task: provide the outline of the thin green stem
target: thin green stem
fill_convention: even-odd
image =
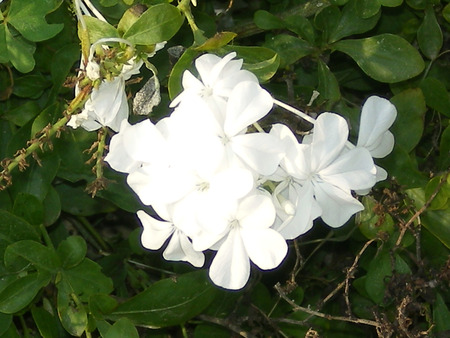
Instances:
[[[103,155],[105,150],[106,144],[107,129],[106,127],[102,127],[101,131],[99,131],[99,139],[96,157],[95,173],[97,178],[103,178]]]
[[[30,336],[29,328],[27,326],[24,318],[23,315],[19,315],[19,319],[23,330],[23,337],[25,338],[29,338]]]
[[[44,224],[40,224],[39,227],[41,232],[44,239],[45,244],[49,247],[53,249],[54,249],[54,246],[52,240],[51,240],[49,235]]]
[[[78,219],[82,226],[84,230],[90,234],[103,251],[107,252],[111,251],[109,246],[103,239],[86,218],[79,216]]]
[[[204,32],[200,29],[198,27],[195,22],[195,20],[192,14],[190,4],[190,0],[181,0],[178,5],[177,7],[185,16],[190,26],[194,36],[194,44],[200,45],[204,43],[207,39],[204,34]]]

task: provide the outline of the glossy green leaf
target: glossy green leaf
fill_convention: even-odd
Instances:
[[[391,7],[395,7],[400,6],[403,2],[403,0],[378,0],[378,1],[382,6]]]
[[[285,68],[292,64],[296,62],[305,56],[309,55],[313,50],[310,44],[304,40],[290,35],[280,34],[273,37],[268,41],[264,45],[264,46],[273,50],[279,55],[280,59],[280,68]]]
[[[87,250],[87,246],[86,242],[82,237],[78,236],[71,236],[66,239],[60,243],[57,249],[57,254],[61,262],[63,268],[66,269],[74,267],[82,262],[86,254]]]
[[[169,76],[168,85],[169,96],[172,101],[182,90],[182,76],[185,70],[189,68],[194,59],[200,54],[192,47],[185,50],[172,69]]]
[[[450,197],[450,183],[446,180],[442,180],[445,178],[443,175],[439,175],[432,178],[428,183],[425,188],[425,196],[426,200],[430,199],[433,194],[434,198],[428,208],[428,210],[433,210],[446,209],[448,205],[448,201]]]
[[[444,84],[439,80],[432,77],[428,77],[420,82],[420,87],[425,97],[426,104],[430,107],[449,117],[450,117],[450,96]]]
[[[89,40],[91,44],[92,44],[103,38],[116,38],[120,37],[120,36],[116,28],[108,23],[94,17],[88,16],[83,16],[85,22],[89,33]],[[81,30],[79,30],[79,34],[81,34]],[[81,36],[80,39],[81,41]]]
[[[124,33],[123,37],[133,43],[140,45],[150,45],[169,40],[179,29],[183,21],[180,11],[175,7],[166,3],[162,3],[151,7],[144,12],[138,20]]]
[[[445,20],[450,23],[450,3],[446,5],[442,11],[442,14]]]
[[[327,101],[325,109],[330,110],[333,106],[340,98],[341,96],[338,83],[334,75],[323,61],[319,60],[318,65],[318,76],[319,84],[317,89],[320,94],[318,98],[321,102]]]
[[[4,261],[7,268],[13,269],[24,260],[32,264],[40,271],[44,271],[50,273],[56,273],[61,266],[61,262],[53,249],[45,246],[38,242],[31,240],[22,240],[9,245],[6,249],[4,255]]]
[[[52,104],[47,107],[37,116],[33,122],[30,135],[29,137],[32,138],[50,123],[51,124],[55,123],[61,116],[61,112],[62,110],[60,104],[56,102],[56,103]]]
[[[39,114],[41,110],[39,104],[35,101],[30,100],[13,109],[7,111],[3,114],[3,118],[4,118],[18,126],[21,127],[30,121],[37,115]]]
[[[316,28],[322,32],[323,40],[328,41],[331,34],[336,31],[337,27],[339,24],[341,17],[341,13],[338,7],[334,6],[327,6],[320,10],[316,15],[314,19],[314,24]]]
[[[23,219],[15,215],[4,210],[0,210],[0,257],[3,257],[4,251],[8,245],[12,244],[18,241],[25,240],[30,240],[39,241],[39,235],[35,227],[31,225]]]
[[[35,44],[24,39],[20,36],[13,36],[7,26],[4,34],[8,52],[8,58],[13,65],[19,72],[26,73],[30,72],[35,66],[35,61],[33,56],[36,48]]]
[[[443,43],[443,35],[439,24],[436,17],[434,10],[432,6],[428,6],[425,12],[425,15],[422,23],[417,32],[417,39],[421,50],[424,55],[429,59],[434,60],[438,55],[442,47]]]
[[[112,319],[125,317],[129,319],[136,325],[144,325],[156,328],[176,325],[181,324],[197,315],[211,303],[214,299],[215,289],[207,279],[205,271],[197,271],[174,278],[163,279],[151,285],[148,289],[119,305],[117,309],[109,316]]]
[[[34,75],[27,75],[18,78],[14,80],[13,94],[17,96],[22,97],[36,99],[40,97],[43,93],[46,88],[51,84],[44,76],[40,75],[32,74]]]
[[[310,21],[306,18],[302,16],[298,15],[294,15],[292,16],[288,16],[285,20],[286,24],[286,28],[295,33],[301,38],[307,41],[314,46],[315,38],[315,32],[313,27]]]
[[[9,60],[7,44],[6,39],[6,24],[4,23],[0,23],[0,63],[7,63]]]
[[[31,312],[32,316],[41,336],[47,338],[59,338],[59,333],[57,327],[58,324],[56,318],[46,310],[40,307],[32,307]]]
[[[58,193],[56,191],[52,186],[50,186],[48,192],[43,201],[44,209],[44,225],[47,226],[51,225],[55,223],[59,217],[61,212],[61,204]]]
[[[357,0],[356,3],[356,9],[361,17],[362,18],[369,18],[379,14],[381,5],[379,1],[375,0]]]
[[[114,323],[104,335],[102,333],[102,338],[121,338],[125,337],[134,338],[139,338],[139,335],[137,330],[133,324],[129,319],[125,318],[121,318],[116,322]]]
[[[276,72],[280,65],[280,59],[279,55],[272,50],[267,48],[261,47],[232,46],[231,46],[224,47],[224,49],[228,51],[235,51],[237,54],[237,58],[242,58],[244,61],[243,68],[255,74],[260,82],[265,82],[272,78]]]
[[[428,0],[406,0],[406,3],[411,7],[417,10],[421,10],[426,8]]]
[[[98,293],[108,294],[112,291],[113,287],[111,279],[105,276],[101,271],[101,266],[86,257],[81,263],[71,268],[66,268],[61,274],[61,278],[65,283],[69,284],[71,290],[76,294],[80,301],[84,302],[88,302],[90,296],[94,294],[100,294]]]
[[[425,98],[420,89],[408,89],[398,94],[391,98],[391,102],[396,106],[398,114],[393,126],[391,130],[395,137],[396,144],[401,146],[408,152],[415,148],[415,146],[420,142],[424,127],[424,117],[427,109],[425,102]]]
[[[405,40],[399,36],[390,34],[384,34],[361,39],[347,40],[339,41],[332,46],[336,49],[348,55],[353,58],[365,73],[374,79],[381,82],[392,83],[403,81],[411,78],[421,73],[424,68],[424,62],[417,50]]]
[[[330,32],[328,42],[331,43],[335,42],[345,37],[366,32],[374,28],[382,14],[378,10],[375,14],[368,17],[362,16],[358,5],[362,0],[352,0],[346,4],[342,11],[339,23],[334,31]],[[372,3],[376,3],[376,1],[371,1]]]
[[[80,301],[77,295],[69,282],[63,277],[56,285],[58,289],[57,300],[57,309],[59,318],[64,329],[70,334],[74,336],[80,336],[85,330],[88,324],[87,312],[84,306]]]
[[[24,193],[19,193],[14,200],[13,211],[14,214],[24,219],[31,224],[36,225],[42,224],[44,220],[44,207],[42,202],[35,196],[30,194]]]
[[[439,167],[443,169],[444,170],[449,167],[450,167],[450,125],[446,127],[441,136],[440,147]]]
[[[35,0],[31,1],[11,0],[11,4],[7,19],[9,24],[13,25],[26,39],[37,42],[49,39],[59,33],[63,28],[63,24],[48,24],[45,19],[45,15],[55,10],[62,2],[62,0]]]
[[[440,293],[436,293],[436,299],[433,305],[433,321],[436,326],[435,328],[435,332],[450,331],[450,313],[449,309],[446,304],[446,303]]]
[[[90,296],[89,301],[89,308],[90,312],[96,320],[103,320],[105,315],[111,313],[116,309],[118,305],[117,301],[113,298],[105,294],[95,294]]]
[[[211,38],[204,42],[204,43],[197,47],[195,47],[195,50],[200,51],[213,51],[218,49],[226,45],[231,41],[237,36],[237,34],[232,32],[222,32],[216,34]]]
[[[11,325],[13,316],[9,314],[0,313],[0,336],[1,336],[7,331],[10,326]]]
[[[41,288],[47,285],[51,279],[51,275],[46,273],[32,273],[13,281],[4,289],[0,293],[0,312],[7,314],[12,314],[21,310],[30,304]]]
[[[254,23],[260,28],[265,30],[282,29],[286,27],[286,23],[283,20],[267,11],[263,10],[259,10],[255,12],[253,19]]]

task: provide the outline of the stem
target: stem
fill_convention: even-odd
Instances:
[[[109,246],[103,239],[100,235],[92,226],[88,220],[84,217],[80,216],[78,219],[84,229],[85,230],[90,234],[100,247],[103,251],[107,252],[111,251]]]
[[[50,238],[45,226],[42,224],[40,224],[39,227],[44,239],[45,244],[49,247],[53,249],[54,249],[54,247],[53,243]]]
[[[23,335],[25,338],[29,338],[30,336],[29,328],[27,326],[25,321],[22,314],[21,316],[20,314],[19,318],[23,331]]]
[[[73,3],[78,21],[79,21],[83,30],[87,30],[87,26],[84,20],[82,12],[80,7],[81,5],[81,0],[73,0]]]
[[[96,157],[95,173],[97,178],[102,178],[103,176],[103,155],[105,150],[105,146],[107,133],[107,129],[106,127],[102,127],[102,128],[99,132],[99,140]]]
[[[309,116],[303,112],[284,103],[276,99],[273,99],[274,104],[278,105],[278,106],[283,108],[288,111],[295,114],[300,117],[314,125],[316,121],[315,119]]]
[[[83,0],[86,5],[98,19],[102,21],[107,22],[107,21],[102,15],[95,7],[91,2],[90,0]]]
[[[193,33],[194,37],[195,44],[200,45],[204,43],[207,39],[204,35],[204,32],[200,29],[198,27],[195,22],[195,20],[192,14],[190,4],[190,0],[181,0],[178,5],[177,7],[185,16],[190,26]]]

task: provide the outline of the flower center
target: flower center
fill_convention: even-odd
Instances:
[[[210,86],[205,86],[200,95],[205,98],[207,98],[211,96],[212,96],[213,92],[213,88],[209,87]]]

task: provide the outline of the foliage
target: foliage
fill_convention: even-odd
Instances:
[[[203,336],[359,337],[364,336],[444,337],[450,334],[450,175],[450,63],[449,52],[450,3],[446,0],[321,0],[199,1],[190,11],[189,1],[133,0],[100,0],[92,2],[111,24],[91,18],[87,19],[88,41],[74,19],[72,3],[60,0],[4,0],[0,5],[0,187],[0,337],[35,336],[58,337],[87,335],[104,337]],[[161,85],[161,102],[149,116],[155,122],[168,114],[168,102],[181,91],[181,76],[197,56],[206,51],[222,56],[234,50],[272,95],[309,113],[336,111],[346,118],[356,138],[360,106],[370,94],[388,98],[397,107],[398,117],[392,129],[396,142],[393,153],[379,162],[391,177],[360,199],[366,209],[341,229],[331,229],[318,221],[309,233],[289,243],[289,255],[277,271],[262,272],[254,268],[250,282],[244,289],[233,293],[214,286],[204,272],[184,263],[163,261],[160,253],[142,249],[139,239],[141,228],[134,213],[138,210],[152,211],[141,203],[125,183],[125,178],[102,164],[103,147],[112,134],[67,128],[68,115],[79,110],[86,98],[72,95],[80,60],[80,40],[85,57],[90,53],[86,48],[103,36],[127,38],[142,52],[152,52],[156,43],[167,39],[167,46],[150,60],[149,71],[142,71],[143,82],[127,83],[127,94],[134,96],[156,69]],[[305,123],[277,108],[261,124],[262,128],[281,120],[299,135],[310,129]],[[150,7],[142,14],[133,6],[138,4]],[[132,115],[133,122],[143,117]]]

